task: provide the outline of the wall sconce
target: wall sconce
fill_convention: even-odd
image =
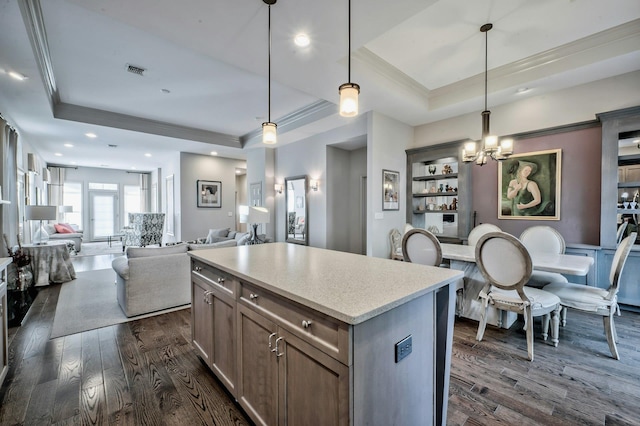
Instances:
[[[278,194],[282,194],[284,187],[284,185],[282,184],[275,184],[274,187],[276,193]]]
[[[319,185],[319,181],[314,179],[311,179],[310,182],[310,189],[312,189],[314,191],[318,191]]]

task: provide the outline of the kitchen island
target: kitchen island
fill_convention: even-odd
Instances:
[[[462,272],[285,243],[269,244],[200,250],[189,253],[192,258],[192,338],[197,352],[256,424],[390,425],[422,424],[445,424],[446,417],[456,284],[463,278]]]

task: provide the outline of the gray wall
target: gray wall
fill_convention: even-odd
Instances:
[[[185,241],[207,236],[209,229],[228,227],[235,230],[236,216],[235,196],[236,188],[236,168],[246,168],[246,161],[236,160],[212,156],[180,153],[180,179],[176,186],[180,188],[180,203],[176,202],[176,206],[180,206],[180,217],[178,221],[181,224],[179,238]],[[197,208],[197,180],[221,181],[221,208]]]

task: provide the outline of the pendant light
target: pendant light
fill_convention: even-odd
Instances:
[[[275,4],[277,0],[263,0],[264,3],[268,5],[268,81],[268,121],[262,123],[263,136],[262,140],[264,144],[276,144],[277,140],[277,124],[271,121],[271,70],[271,5]]]
[[[351,82],[351,5],[351,0],[348,0],[348,82],[339,86],[340,101],[339,104],[339,112],[341,116],[348,117],[352,117],[358,115],[358,96],[360,92],[360,85]]]
[[[502,139],[498,145],[498,137],[490,134],[490,112],[487,105],[488,69],[488,33],[494,26],[490,23],[480,26],[480,31],[485,33],[485,65],[484,88],[484,110],[481,114],[482,118],[482,133],[481,146],[479,150],[476,149],[476,142],[471,141],[465,144],[462,155],[464,162],[476,162],[476,164],[481,166],[487,163],[487,157],[496,160],[503,160],[510,156],[513,152],[513,139]]]

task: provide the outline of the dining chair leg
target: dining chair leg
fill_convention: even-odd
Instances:
[[[603,321],[606,335],[610,350],[614,359],[618,360],[620,359],[615,340],[615,326],[613,321],[613,317],[614,309],[611,309],[609,316],[603,316]]]
[[[563,309],[561,305],[558,305],[556,309],[551,312],[551,340],[554,346],[557,347],[559,342],[559,333],[560,313]]]
[[[568,308],[566,306],[562,306],[561,313],[561,326],[564,327],[566,326],[566,320],[567,312]]]
[[[545,314],[542,318],[542,334],[543,340],[547,341],[548,336],[548,332],[550,320],[550,316],[549,314]]]
[[[526,329],[526,335],[528,356],[529,360],[533,362],[534,356],[534,352],[533,348],[534,340],[533,321],[532,314],[530,307],[525,307],[524,315],[525,319],[525,323],[527,324]]]
[[[482,340],[486,326],[487,316],[488,305],[488,301],[487,298],[483,298],[483,309],[481,314],[481,318],[479,324],[476,339],[478,341],[482,341]]]

